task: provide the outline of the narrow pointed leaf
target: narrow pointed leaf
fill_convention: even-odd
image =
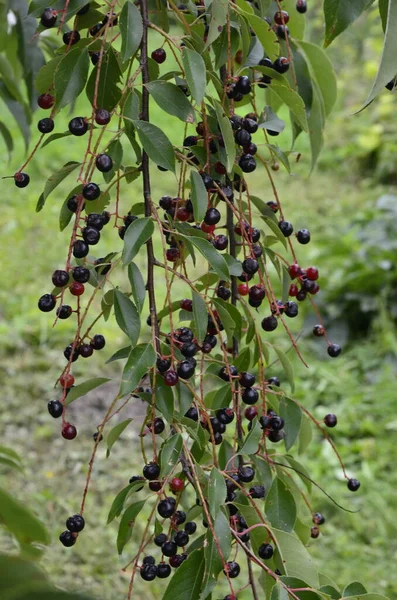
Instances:
[[[126,61],[132,57],[138,49],[143,35],[143,27],[141,13],[131,1],[127,0],[122,9],[120,15],[120,30],[122,43],[121,44],[121,48],[120,57],[122,61]]]
[[[130,263],[138,253],[142,247],[152,235],[154,231],[154,225],[151,218],[147,217],[148,218],[141,218],[136,220],[130,224],[126,231],[124,239],[124,246],[122,260],[124,266]]]
[[[175,173],[175,159],[174,150],[172,145],[167,137],[161,129],[151,123],[140,120],[133,121],[141,143],[145,151],[148,155],[150,159],[158,165]]]

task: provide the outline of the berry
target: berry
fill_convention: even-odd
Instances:
[[[129,483],[131,484],[137,481],[143,481],[143,478],[139,476],[133,476],[129,479]],[[142,490],[144,486],[142,485],[141,487],[137,488],[135,488],[135,491],[138,492]]]
[[[209,208],[206,213],[204,218],[204,222],[209,225],[215,225],[220,221],[221,215],[219,211],[215,208]]]
[[[242,386],[248,388],[252,387],[255,383],[256,379],[254,375],[250,373],[246,372],[242,372],[240,376],[239,383]]]
[[[46,94],[42,94],[38,97],[37,102],[40,108],[45,109],[51,109],[55,102],[55,97],[49,94],[44,93]]]
[[[309,243],[311,238],[309,230],[305,229],[302,229],[297,232],[296,236],[299,243],[305,245]]]
[[[314,524],[315,523],[317,525],[321,525],[325,523],[325,518],[322,514],[317,512],[318,513],[314,513],[312,519]]]
[[[163,373],[167,371],[170,367],[171,366],[171,362],[167,359],[159,358],[156,363],[157,370],[161,373]]]
[[[69,46],[76,44],[80,39],[80,34],[77,30],[73,30],[71,31],[65,32],[62,39],[64,44],[68,46],[71,45]]]
[[[241,169],[244,173],[249,173],[253,172],[256,168],[256,162],[254,158],[251,154],[243,154],[245,155],[241,156],[238,163]]]
[[[75,426],[69,423],[64,423],[63,427],[62,428],[62,437],[67,440],[71,440],[75,438],[77,434],[77,431]]]
[[[236,81],[236,86],[235,88],[237,92],[243,95],[248,95],[251,91],[251,84],[250,80],[248,76],[240,76],[237,82]]]
[[[38,121],[38,129],[42,134],[46,134],[51,132],[54,128],[54,123],[53,119],[49,118],[44,118]]]
[[[95,122],[99,125],[105,125],[109,123],[110,122],[111,116],[109,112],[105,109],[97,109],[95,113]]]
[[[168,248],[166,252],[166,257],[169,262],[176,262],[180,257],[180,253],[178,249],[179,248]]]
[[[216,416],[219,422],[226,425],[227,425],[233,422],[235,415],[233,409],[229,408],[222,408],[217,411]]]
[[[288,36],[289,38],[289,29],[288,27],[283,25],[279,25],[276,29],[276,35],[280,38],[285,40]]]
[[[148,564],[150,565],[144,565],[140,570],[140,574],[142,579],[146,581],[152,581],[156,578],[157,574],[157,567],[154,565]]]
[[[69,374],[65,374],[61,376],[59,380],[61,386],[65,388],[69,388],[72,387],[75,381],[73,375]]]
[[[55,270],[52,276],[52,282],[55,287],[64,287],[68,284],[69,280],[69,275],[66,271],[62,270]]]
[[[175,500],[172,498],[167,498],[161,501],[160,501],[158,505],[157,510],[160,516],[164,518],[170,518],[173,514],[175,511]]]
[[[278,325],[278,321],[276,317],[272,315],[267,317],[266,317],[262,320],[261,325],[263,330],[266,331],[270,332],[275,330],[276,329]]]
[[[318,279],[319,275],[318,269],[315,267],[308,267],[306,270],[306,277],[310,280],[315,281]]]
[[[360,483],[357,479],[351,478],[352,479],[348,479],[347,486],[350,491],[355,492],[358,490],[361,484]]]
[[[265,560],[269,560],[273,556],[274,552],[274,550],[271,544],[266,543],[261,545],[258,550],[258,554],[261,559]]]
[[[28,174],[23,172],[18,172],[14,174],[14,182],[17,188],[26,188],[30,181],[30,178]]]
[[[95,165],[96,163],[96,168],[101,172],[110,172],[113,167],[113,162],[111,157],[107,154],[101,154],[96,157]]]
[[[163,562],[160,562],[157,566],[157,577],[162,578],[168,578],[171,573],[171,566]]]
[[[70,211],[74,213],[77,211],[78,207],[78,203],[77,198],[79,198],[75,195],[76,196],[73,196],[67,200],[67,207]]]
[[[214,182],[212,177],[206,173],[200,173],[203,183],[207,190],[212,189],[214,186]]]
[[[154,542],[156,546],[160,547],[166,542],[167,538],[166,534],[164,533],[160,533],[154,538]]]
[[[56,298],[50,294],[46,294],[42,296],[41,296],[38,302],[38,307],[40,311],[45,312],[49,312],[53,310],[55,308],[56,304]]]
[[[75,281],[80,283],[84,283],[88,282],[90,275],[90,271],[86,267],[78,266],[74,268],[72,272],[72,276]]]
[[[197,407],[192,407],[188,409],[184,416],[186,416],[185,417],[197,422],[199,417],[199,414],[197,409],[195,408]]]
[[[264,498],[265,494],[265,487],[260,485],[257,485],[250,488],[249,493],[250,497],[255,499],[259,499]]]
[[[277,443],[283,440],[285,436],[283,431],[270,431],[269,435],[268,436],[269,441],[274,442],[272,443]]]
[[[51,28],[55,25],[57,18],[57,12],[51,8],[50,7],[45,9],[41,15],[40,20],[41,25],[46,28]]]
[[[259,394],[257,390],[249,387],[249,388],[245,389],[242,394],[242,401],[246,404],[251,405],[255,404],[258,400],[259,398]]]
[[[196,532],[197,528],[197,524],[194,522],[187,522],[184,527],[184,531],[185,530],[187,534],[192,535]]]
[[[220,234],[215,237],[213,243],[214,247],[219,251],[225,250],[227,248],[228,244],[228,238],[226,235]]]
[[[224,569],[224,573],[229,575],[230,578],[235,578],[239,575],[240,571],[240,567],[238,563],[233,561],[228,561],[230,562],[227,562]]]
[[[337,344],[330,344],[327,349],[328,354],[330,357],[335,358],[339,356],[341,354],[342,350],[341,346],[340,346]]]
[[[150,481],[157,480],[160,474],[160,468],[158,464],[153,462],[144,466],[143,471],[143,475],[146,479]]]
[[[274,201],[268,201],[267,204],[271,210],[275,213],[277,213],[279,209],[279,208],[278,204]]]
[[[87,132],[88,128],[88,124],[84,117],[74,117],[69,123],[68,127],[71,134],[77,136],[81,136],[85,134]]]
[[[270,426],[273,431],[280,431],[284,426],[284,421],[281,417],[277,416],[273,416],[270,420]]]
[[[279,225],[279,228],[284,236],[285,237],[289,237],[293,232],[293,227],[291,223],[287,221],[280,221],[278,225]]]
[[[270,425],[270,417],[266,415],[262,415],[259,419],[260,424],[262,429],[268,429]]]
[[[219,371],[219,377],[225,381],[228,382],[231,376],[232,377],[238,376],[238,372],[236,367],[232,365],[229,365],[229,369],[225,366]],[[229,372],[230,370],[230,375],[229,377]]]
[[[49,414],[54,418],[58,418],[62,416],[63,410],[63,405],[60,401],[56,400],[52,400],[54,401],[49,401],[47,406]]]
[[[289,69],[290,67],[290,63],[288,59],[284,57],[280,57],[275,60],[274,64],[274,68],[278,73],[282,74],[286,73]]]
[[[246,483],[250,482],[254,479],[255,473],[254,469],[250,466],[240,466],[238,470],[238,475],[241,482]]]
[[[88,255],[89,251],[89,247],[87,243],[82,240],[76,240],[73,245],[73,256],[76,258],[82,258]]]
[[[218,286],[216,293],[218,297],[226,301],[230,298],[231,294],[231,290],[228,288],[224,286]]]
[[[184,511],[180,510],[179,510],[175,512],[173,516],[173,523],[177,525],[179,525],[185,522],[186,520],[186,514]]]
[[[152,556],[145,556],[142,562],[143,562],[143,565],[154,565],[155,563],[155,558]]]
[[[158,48],[151,53],[151,58],[156,62],[159,64],[163,64],[166,59],[166,51],[162,48]]]
[[[91,345],[89,344],[82,344],[79,349],[79,352],[83,359],[84,358],[89,358],[93,353],[93,349]]]
[[[74,545],[76,541],[76,537],[69,531],[65,531],[60,534],[59,539],[61,541],[62,545],[66,547],[70,547]]]
[[[240,129],[236,132],[235,136],[235,140],[237,144],[241,146],[245,146],[251,142],[251,136],[249,132],[244,129]]]
[[[92,201],[93,200],[97,199],[100,195],[100,189],[98,185],[94,183],[90,182],[83,187],[82,193],[85,199]]]
[[[267,381],[268,385],[270,385],[280,387],[280,381],[277,377],[273,376],[274,377],[270,377]]]
[[[288,269],[289,274],[291,278],[291,279],[295,279],[297,277],[301,274],[301,270],[300,266],[296,263],[293,263]]]
[[[90,7],[90,5],[88,2],[87,4],[83,6],[79,11],[78,9],[77,15],[80,16],[84,15],[85,14],[89,11]]]
[[[153,432],[158,435],[159,434],[160,434],[164,431],[165,427],[164,420],[159,417],[158,417],[154,419],[153,426]]]
[[[247,420],[251,421],[256,417],[258,413],[258,409],[254,406],[250,406],[245,410],[244,414],[247,419]],[[245,392],[250,390],[245,390]]]
[[[289,317],[289,318],[293,318],[297,316],[299,311],[298,306],[295,302],[291,301],[289,301],[285,304],[284,309],[285,315]]]
[[[66,523],[66,527],[70,532],[77,533],[81,532],[84,529],[85,525],[85,521],[83,517],[79,514],[75,514],[67,519]]]
[[[170,488],[173,493],[178,493],[183,491],[184,487],[184,482],[179,478],[174,477],[170,482]]]
[[[171,369],[165,373],[164,378],[164,382],[166,385],[171,387],[176,385],[178,382],[179,378],[177,372],[172,369]]]
[[[100,233],[98,230],[93,227],[87,227],[82,230],[82,235],[85,242],[89,245],[95,245],[99,242],[100,238]]]
[[[188,299],[183,299],[180,304],[181,309],[185,310],[189,312],[192,312],[193,309],[192,300]]]
[[[281,10],[282,11],[277,11],[274,16],[274,22],[278,25],[280,25],[287,24],[289,20],[289,15],[287,11]]]
[[[169,541],[162,544],[161,549],[164,556],[171,557],[176,555],[177,551],[177,546],[175,542],[173,541]]]
[[[171,557],[169,561],[169,563],[172,567],[176,568],[180,567],[183,562],[185,559],[183,555],[176,555],[172,557]]]
[[[161,490],[162,486],[162,482],[160,481],[151,481],[149,484],[149,489],[152,491],[157,492]]]
[[[307,1],[305,0],[297,0],[296,4],[296,8],[297,12],[303,14],[307,12]]]
[[[178,531],[175,535],[174,540],[177,546],[182,547],[186,546],[189,542],[189,535],[184,531]]]
[[[318,527],[314,526],[311,529],[311,538],[316,539],[319,537],[320,533],[320,529]]]
[[[238,292],[241,296],[245,296],[249,294],[249,288],[248,284],[244,283],[238,285]]]
[[[324,418],[324,422],[327,427],[332,428],[336,426],[337,424],[337,416],[334,414],[327,414]]]
[[[244,272],[250,275],[254,275],[258,270],[259,269],[259,265],[257,261],[252,258],[248,258],[243,261],[242,266]]]
[[[79,296],[83,294],[85,290],[84,285],[80,283],[76,282],[73,282],[69,289],[70,293],[75,296]]]

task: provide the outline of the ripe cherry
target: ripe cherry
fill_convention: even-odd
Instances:
[[[289,15],[287,11],[281,10],[282,11],[277,11],[274,16],[274,21],[277,25],[281,25],[286,24],[289,22]]]
[[[68,127],[71,134],[77,136],[81,136],[85,134],[88,130],[88,124],[87,120],[83,117],[74,117],[69,123]]]
[[[291,223],[287,221],[280,221],[279,223],[279,227],[284,236],[287,237],[291,236],[293,232],[293,227]]]
[[[256,417],[258,413],[258,409],[254,406],[250,406],[248,407],[247,407],[244,413],[245,417],[247,418],[247,420],[251,421]]]
[[[297,0],[296,4],[296,8],[297,12],[303,14],[307,12],[307,1],[305,0]]]
[[[63,405],[60,401],[56,400],[52,400],[54,401],[49,401],[47,406],[49,414],[54,418],[58,418],[62,416],[63,410]]]
[[[72,532],[69,531],[65,531],[60,534],[59,539],[64,546],[66,547],[70,547],[74,545],[76,541],[76,536],[74,536]]]
[[[314,525],[311,529],[311,538],[316,539],[318,538],[320,534],[320,530],[319,527],[315,526]]]
[[[291,284],[289,290],[289,296],[294,297],[296,297],[298,294],[299,293],[299,289],[297,285],[295,284]]]
[[[45,109],[51,109],[55,102],[55,97],[49,94],[45,93],[46,94],[42,94],[38,97],[37,102],[40,108]]]
[[[23,172],[18,172],[14,174],[14,182],[17,188],[26,188],[30,181],[30,178],[28,174]]]
[[[105,337],[104,336],[100,334],[95,334],[97,335],[94,335],[90,343],[94,350],[100,350],[104,348],[106,343]]]
[[[60,385],[65,388],[69,388],[72,387],[75,381],[75,380],[74,376],[69,373],[61,376],[59,380]]]
[[[324,422],[327,427],[332,428],[336,426],[337,424],[337,417],[335,414],[329,413],[331,414],[327,414],[324,418]]]
[[[256,162],[254,157],[250,154],[243,154],[245,155],[241,156],[238,163],[241,169],[244,173],[249,173],[253,172],[256,168]]]
[[[185,310],[189,312],[192,312],[193,309],[192,300],[188,299],[182,299],[180,305],[181,309]]]
[[[52,282],[55,287],[64,287],[68,284],[69,280],[69,273],[63,270],[55,270],[52,276]]]
[[[215,225],[211,225],[206,223],[207,222],[202,222],[201,226],[201,230],[205,232],[205,233],[212,234],[215,230]]]
[[[271,544],[265,543],[260,546],[258,552],[259,557],[263,559],[264,560],[268,560],[273,557],[274,551],[274,550]]]
[[[64,423],[63,427],[62,428],[62,436],[64,439],[71,440],[75,438],[77,434],[77,431],[75,426],[69,423]]]
[[[314,513],[312,519],[313,523],[317,525],[321,525],[325,523],[325,518],[321,513],[317,512],[318,513]]]
[[[239,575],[240,571],[240,567],[238,563],[234,561],[229,561],[231,562],[227,562],[224,569],[224,573],[229,575],[230,578],[235,578]]]
[[[57,11],[52,9],[53,8],[46,8],[41,15],[40,20],[41,25],[46,28],[51,28],[55,25],[57,18]]]
[[[151,53],[151,58],[156,62],[159,64],[163,64],[166,59],[166,51],[162,48],[158,48]]]
[[[274,62],[274,68],[278,73],[282,74],[286,73],[289,69],[290,67],[290,63],[288,59],[289,58],[283,57],[279,57],[281,58],[277,58]]]
[[[111,157],[107,154],[104,153],[97,156],[95,161],[96,167],[100,172],[108,172],[112,170],[113,166],[113,162]]]
[[[85,288],[83,284],[82,283],[74,282],[73,282],[69,289],[70,293],[75,296],[79,296],[83,294],[85,290]]]
[[[171,387],[176,385],[177,384],[179,379],[178,375],[175,370],[171,369],[165,373],[164,376],[164,382],[166,385]]]
[[[81,357],[83,358],[87,358],[91,357],[94,351],[91,345],[89,344],[82,344],[79,348],[79,352]]]
[[[68,46],[71,45],[69,46],[76,44],[80,39],[80,34],[77,30],[73,30],[71,31],[65,32],[62,39],[64,44]]]
[[[173,514],[175,511],[175,499],[171,498],[167,498],[165,499],[160,501],[158,505],[157,510],[160,516],[164,518],[170,518]]]
[[[245,296],[249,294],[249,285],[246,283],[242,283],[238,285],[238,292],[241,296]]]
[[[105,109],[101,108],[96,110],[95,115],[95,122],[99,125],[105,125],[109,123],[111,118],[110,112]]]
[[[318,279],[319,275],[318,269],[315,267],[311,266],[306,269],[306,277],[310,280],[315,281]]]
[[[347,486],[350,491],[355,492],[358,490],[361,484],[360,483],[357,479],[351,478],[349,480],[348,478]]]
[[[166,252],[166,257],[169,262],[176,262],[180,257],[180,253],[178,249],[179,248],[168,248]]]
[[[261,325],[264,331],[270,332],[275,330],[278,326],[278,322],[277,318],[273,315],[266,317],[262,320]]]
[[[44,118],[38,121],[38,129],[40,133],[45,134],[50,133],[54,128],[54,123],[53,119],[49,118]]]
[[[92,201],[97,199],[100,195],[100,189],[99,187],[96,183],[90,182],[83,187],[82,191],[83,197],[87,200]]]
[[[184,487],[184,482],[180,478],[174,477],[170,482],[170,488],[173,493],[178,493],[183,491]]]
[[[152,481],[157,480],[160,474],[160,468],[158,464],[154,462],[152,462],[144,466],[143,471],[143,475],[147,480]]]
[[[328,355],[333,358],[334,358],[338,357],[341,353],[342,352],[342,348],[337,344],[330,344],[327,349]]]
[[[79,514],[75,514],[67,519],[66,524],[66,528],[70,531],[74,533],[78,533],[82,531],[84,529],[85,525],[85,521],[83,517]]]

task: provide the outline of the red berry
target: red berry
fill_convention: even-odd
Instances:
[[[201,224],[201,228],[205,233],[209,233],[209,234],[213,233],[215,229],[215,225],[210,225],[204,222]]]
[[[109,111],[100,108],[96,110],[95,115],[95,120],[98,125],[105,125],[109,123],[111,118]]]
[[[315,267],[308,267],[306,271],[306,275],[309,280],[315,281],[318,279],[319,275],[318,269]]]
[[[188,221],[190,217],[191,214],[189,210],[188,211],[186,207],[179,207],[176,213],[176,218],[180,221]]]
[[[74,376],[69,373],[70,374],[65,374],[61,376],[59,381],[61,386],[65,388],[69,388],[72,387],[75,381],[75,380]]]
[[[299,291],[299,289],[297,285],[293,284],[291,284],[289,290],[289,296],[296,297]]]
[[[227,174],[226,173],[227,171],[225,167],[221,162],[217,162],[216,164],[215,162],[214,168],[215,172],[221,175]]]
[[[55,101],[55,99],[52,95],[48,94],[42,94],[38,97],[37,102],[40,108],[45,109],[49,109],[54,105]]]
[[[75,426],[71,424],[66,422],[64,424],[62,428],[62,435],[65,439],[70,440],[74,439],[77,435],[77,431]]]
[[[79,296],[83,294],[85,290],[85,288],[83,284],[82,283],[74,282],[73,282],[69,289],[71,294],[75,296]]]
[[[192,304],[192,300],[188,299],[182,299],[180,305],[181,309],[191,312],[192,312],[193,309]]]
[[[297,263],[293,263],[295,264],[290,265],[289,269],[288,269],[291,279],[295,279],[297,277],[301,274],[301,269]]]
[[[317,337],[321,337],[325,335],[325,330],[323,326],[319,324],[313,327],[313,334]]]
[[[247,407],[244,414],[246,418],[250,421],[251,421],[257,416],[258,412],[258,411],[257,407],[253,406],[248,406],[250,407]]]
[[[171,491],[175,493],[182,492],[184,488],[184,483],[180,478],[174,477],[170,482],[170,487]]]
[[[172,262],[176,262],[180,257],[180,253],[178,249],[176,248],[169,248],[166,252],[166,257],[168,261]]]
[[[289,15],[287,11],[281,10],[282,11],[277,11],[274,16],[274,20],[276,24],[281,25],[287,24],[289,20]]]
[[[171,369],[164,374],[164,383],[168,386],[175,386],[178,382],[179,378],[177,372],[172,369]]]
[[[242,283],[238,285],[238,292],[241,296],[245,296],[249,294],[249,285],[245,283]]]
[[[158,48],[151,53],[151,58],[156,62],[159,64],[162,64],[166,59],[166,51],[162,48]]]

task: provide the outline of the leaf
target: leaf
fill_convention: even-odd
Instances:
[[[103,56],[98,83],[96,83],[98,68],[98,64],[94,67],[88,80],[86,88],[86,94],[92,105],[94,105],[95,89],[98,88],[97,99],[96,105],[111,112],[120,101],[122,92],[118,85],[121,79],[121,69],[116,54],[111,46]]]
[[[219,36],[222,32],[223,28],[226,23],[228,12],[228,4],[227,0],[213,0],[210,7],[211,16],[208,33],[205,45],[205,48],[208,48]]]
[[[294,390],[294,377],[292,364],[289,359],[285,352],[280,348],[274,345],[274,351],[275,351],[282,366],[291,388],[292,393]]]
[[[55,71],[54,76],[55,106],[58,110],[75,101],[84,89],[86,83],[90,61],[89,60],[88,50],[86,48],[82,49],[77,48],[69,51],[62,59],[59,63]]]
[[[194,109],[184,93],[178,86],[169,82],[162,80],[157,80],[146,84],[146,87],[158,106],[163,110],[169,114],[178,117],[181,121],[189,123],[195,123],[195,118]]]
[[[235,141],[233,131],[230,123],[230,119],[226,116],[222,107],[218,102],[214,101],[214,105],[217,117],[218,122],[221,132],[223,139],[226,156],[226,163],[225,165],[228,173],[231,173],[233,168],[236,155]]]
[[[277,581],[276,582],[271,592],[270,600],[289,600],[289,596],[288,592],[281,584],[281,582]]]
[[[102,174],[106,183],[109,183],[113,178],[116,172],[120,169],[122,161],[123,155],[123,148],[120,140],[117,139],[112,141],[106,150],[106,154],[111,157],[113,164],[111,170]]]
[[[164,443],[162,447],[160,456],[161,474],[162,477],[166,477],[172,470],[179,460],[180,454],[182,450],[183,442],[182,436],[179,433],[172,436]]]
[[[124,244],[122,260],[124,266],[130,263],[138,253],[143,246],[153,234],[154,230],[154,225],[152,219],[149,217],[137,219],[130,224],[127,229],[124,238]]]
[[[131,536],[135,520],[145,504],[146,500],[141,500],[143,501],[138,501],[129,506],[124,513],[120,522],[117,538],[117,547],[119,555],[122,553],[124,547],[129,540]]]
[[[75,400],[87,394],[87,393],[109,381],[109,378],[101,377],[97,377],[88,380],[78,385],[71,388],[65,400],[65,404],[68,405]]]
[[[298,453],[302,455],[310,444],[313,436],[311,421],[305,416],[302,417],[301,427],[299,435],[299,442]]]
[[[193,244],[209,263],[213,270],[217,273],[221,280],[229,281],[230,279],[229,273],[226,262],[221,254],[214,248],[212,244],[205,239],[199,237],[193,236],[188,236],[190,237],[182,236],[187,239]]]
[[[141,313],[143,308],[146,294],[146,289],[144,280],[141,272],[139,268],[135,263],[131,262],[128,266],[128,275],[134,300],[139,313]]]
[[[285,458],[293,468],[302,481],[305,485],[310,494],[312,489],[312,484],[310,480],[310,476],[308,472],[302,464],[301,464],[291,456],[287,455],[286,454]]]
[[[128,357],[131,351],[131,346],[127,346],[127,347],[122,348],[117,351],[107,360],[105,364],[107,364],[113,362],[117,360],[120,360]]]
[[[168,386],[160,384],[157,384],[155,389],[156,399],[156,407],[163,415],[170,424],[173,420],[174,410],[174,395],[172,389]]]
[[[162,600],[199,600],[205,567],[204,552],[204,548],[191,553],[174,574],[163,596]]]
[[[30,138],[30,118],[29,114],[25,105],[22,105],[12,97],[5,85],[3,81],[0,81],[0,96],[6,105],[8,109],[13,116],[22,134],[25,144],[26,151],[27,151]]]
[[[285,103],[292,113],[300,126],[304,131],[308,131],[308,125],[305,108],[305,103],[298,93],[278,81],[274,80],[271,85],[272,92],[281,100]]]
[[[143,26],[141,14],[134,4],[128,0],[127,1],[122,8],[119,19],[120,32],[122,41],[121,46],[120,57],[123,62],[128,60],[135,54],[139,47],[143,33]]]
[[[124,503],[131,492],[138,491],[144,487],[145,483],[142,477],[142,480],[137,480],[127,486],[120,491],[117,495],[112,503],[112,505],[108,515],[107,524],[111,522],[120,515],[124,507]]]
[[[245,10],[241,10],[241,3],[239,3],[240,7],[239,11],[247,20],[254,31],[258,39],[262,45],[267,55],[273,60],[278,56],[278,44],[276,35],[267,22],[258,16]],[[246,5],[245,1],[243,5]]]
[[[196,51],[186,47],[182,48],[182,61],[187,83],[192,96],[198,105],[200,104],[205,94],[206,88],[206,67],[203,58]]]
[[[201,343],[205,338],[208,326],[208,312],[206,304],[201,295],[193,291],[192,295],[193,313],[193,318],[198,342]]]
[[[204,543],[205,565],[205,572],[203,586],[205,590],[202,594],[201,598],[207,598],[208,587],[215,583],[217,577],[222,570],[224,561],[227,561],[231,552],[231,535],[229,523],[222,511],[219,511],[213,524],[214,534],[208,529]],[[218,546],[219,546],[222,556],[219,554]]]
[[[280,530],[273,527],[271,530],[276,542],[277,548],[285,570],[286,574],[292,577],[296,577],[305,581],[310,587],[319,588],[319,581],[317,572],[312,558],[305,547],[295,535]]]
[[[252,420],[253,425],[251,429],[246,437],[243,445],[240,449],[237,454],[242,455],[242,454],[249,455],[255,454],[257,452],[261,437],[262,437],[262,430],[259,423],[258,419],[255,418],[253,422]]]
[[[366,588],[359,582],[355,581],[347,585],[344,589],[342,594],[343,598],[357,595],[366,594],[367,592]]]
[[[210,514],[214,520],[216,519],[221,507],[224,505],[227,493],[225,479],[217,468],[213,466],[209,477],[208,496],[209,510]]]
[[[141,379],[156,362],[156,354],[152,344],[140,344],[131,351],[124,369],[120,389],[120,395],[123,396],[133,391],[138,385]]]
[[[145,151],[153,162],[162,167],[175,173],[175,160],[174,149],[166,135],[165,135],[161,129],[151,123],[140,120],[135,120],[133,123],[138,133],[139,138]]]
[[[12,137],[10,132],[6,125],[1,121],[0,122],[0,133],[3,138],[4,142],[5,142],[9,157],[9,161],[11,158],[11,154],[13,150],[14,146]]]
[[[295,501],[292,494],[278,477],[276,477],[266,495],[265,512],[272,526],[287,532],[291,532],[294,527],[297,515],[297,511]]]
[[[349,0],[347,3],[346,0],[324,0],[325,34],[325,39],[324,46],[326,47],[352,23],[360,16],[364,9],[368,7],[372,2],[374,0]]]
[[[379,13],[381,18],[383,31],[385,32],[387,23],[388,6],[389,0],[379,0],[378,6],[379,10]]]
[[[114,301],[115,313],[116,320],[120,328],[130,339],[132,346],[135,346],[139,338],[140,330],[140,316],[133,302],[123,293],[116,289]]]
[[[230,383],[227,383],[210,391],[205,397],[205,406],[213,410],[229,406],[232,399],[232,393]]]
[[[108,434],[106,439],[107,447],[107,452],[106,457],[109,457],[111,449],[114,444],[118,439],[129,424],[134,419],[129,418],[119,423],[113,427]]]
[[[312,158],[312,170],[313,170],[323,146],[323,130],[325,122],[324,107],[321,95],[319,91],[318,86],[315,80],[313,80],[313,99],[310,114],[308,118],[309,126],[309,133]]]
[[[397,26],[397,2],[394,0],[389,0],[388,7],[386,28],[384,38],[384,44],[376,78],[369,94],[361,110],[370,104],[373,100],[396,75],[396,67],[395,58],[397,51],[397,37],[395,34]],[[366,0],[360,0],[363,2]]]
[[[283,152],[279,147],[273,144],[266,144],[267,147],[276,155],[278,159],[283,165],[285,167],[289,174],[291,174],[291,169],[287,153]]]
[[[197,171],[191,170],[190,176],[191,186],[191,200],[193,208],[194,219],[198,222],[202,221],[206,213],[208,205],[208,193],[205,187],[201,176]]]
[[[23,104],[23,97],[19,88],[18,85],[17,79],[14,75],[13,67],[12,66],[4,54],[0,54],[0,75],[2,78],[4,83],[12,97],[19,102]]]
[[[285,436],[285,445],[287,452],[294,444],[299,436],[302,418],[302,412],[299,406],[292,400],[285,396],[281,398],[279,405],[280,416],[284,419],[285,424],[284,428]]]
[[[60,169],[51,175],[46,181],[43,193],[40,197],[36,207],[36,212],[39,212],[43,207],[48,197],[68,175],[74,171],[80,164],[80,163],[73,161],[67,163]]]
[[[375,593],[369,593],[367,594],[361,594],[358,596],[356,595],[349,597],[349,600],[387,600],[389,599],[385,596],[381,594]]]
[[[316,81],[324,103],[325,114],[329,115],[333,108],[337,99],[337,84],[335,71],[331,62],[327,55],[320,47],[315,44],[304,41],[296,41],[297,45],[304,55],[306,62],[310,69],[311,75]]]
[[[280,133],[284,131],[285,127],[285,122],[277,116],[270,106],[266,106],[260,118],[258,127],[260,128]]]

